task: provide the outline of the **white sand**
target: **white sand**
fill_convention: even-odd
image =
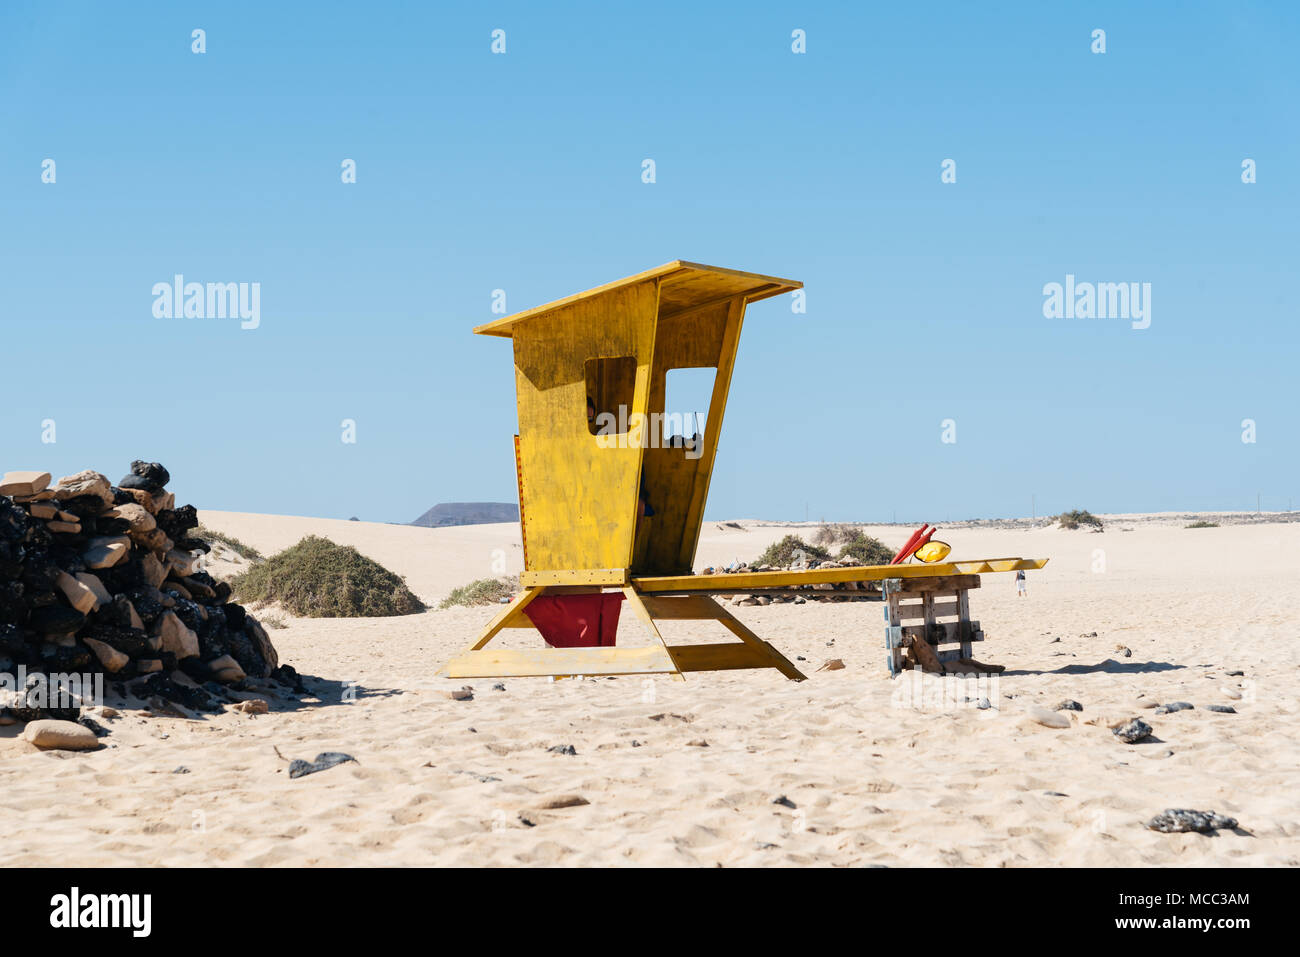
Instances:
[[[1001,709],[903,707],[904,683],[886,677],[879,603],[743,606],[735,612],[810,674],[799,684],[770,671],[690,675],[686,681],[628,678],[551,682],[545,679],[450,681],[432,678],[435,667],[467,644],[495,609],[455,609],[396,619],[291,621],[271,633],[283,660],[317,679],[318,701],[277,703],[269,716],[226,714],[195,721],[122,713],[101,751],[88,754],[39,753],[15,737],[21,726],[0,729],[0,799],[9,832],[8,864],[323,865],[447,864],[678,865],[1295,865],[1300,862],[1300,726],[1295,695],[1300,627],[1300,523],[1189,530],[1166,519],[1116,518],[1103,533],[962,528],[942,533],[958,557],[1049,556],[1048,568],[1030,574],[1029,599],[1017,600],[1011,575],[986,575],[971,604],[988,637],[976,656],[1009,667],[992,692]],[[432,603],[458,584],[520,566],[517,526],[434,529],[205,511],[201,520],[270,554],[313,532],[350,544],[403,575],[416,593]],[[721,530],[709,522],[696,566],[754,557],[786,528]],[[1244,833],[1164,835],[1142,825],[1167,806],[1210,809],[1239,818]],[[1056,731],[1026,721],[1023,710],[1069,697],[1084,704],[1072,727]],[[1157,740],[1129,747],[1089,719],[1142,714]],[[346,750],[360,762],[290,781],[285,759]],[[1157,717],[1132,705],[1139,694],[1161,701],[1190,700],[1197,709]],[[666,638],[725,638],[717,624],[668,623]],[[620,643],[644,643],[634,616],[624,614]],[[584,806],[542,809],[549,799],[580,794]],[[474,687],[473,701],[450,701],[445,692],[467,683]],[[896,545],[906,529],[868,529]],[[509,643],[541,645],[532,633],[512,632]],[[844,671],[815,671],[832,657],[845,660]],[[1236,715],[1204,711],[1209,703],[1233,704]],[[356,701],[338,703],[348,682],[356,682]],[[576,757],[547,752],[556,745],[573,745]]]

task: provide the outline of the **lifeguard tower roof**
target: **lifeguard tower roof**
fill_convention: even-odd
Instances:
[[[689,310],[743,296],[746,302],[754,302],[802,288],[803,284],[799,281],[677,260],[646,271],[618,280],[530,309],[514,314],[475,328],[474,333],[509,338],[513,336],[515,326],[521,322],[547,315],[572,304],[648,280],[659,280],[659,298],[658,319],[664,319]]]

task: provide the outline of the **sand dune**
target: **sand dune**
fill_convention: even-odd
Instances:
[[[878,603],[742,606],[735,613],[804,668],[810,680],[794,684],[769,671],[697,674],[684,681],[626,678],[552,682],[545,679],[450,681],[434,678],[435,665],[461,649],[494,611],[490,608],[441,610],[399,619],[291,620],[272,635],[284,660],[314,679],[307,701],[275,700],[268,716],[227,714],[195,721],[121,713],[103,751],[80,755],[34,752],[0,727],[0,804],[10,825],[9,863],[217,865],[716,865],[1295,865],[1300,862],[1300,753],[1296,696],[1300,524],[1188,529],[1167,520],[1121,516],[1101,534],[1050,529],[957,529],[944,533],[957,557],[1050,556],[1020,601],[1009,575],[988,575],[971,601],[988,637],[978,656],[1009,667],[990,692],[998,708],[907,706],[907,682],[886,677]],[[270,554],[313,532],[353,546],[401,574],[431,604],[459,584],[522,565],[516,525],[432,529],[204,511],[202,521]],[[787,527],[724,528],[706,523],[698,566],[752,558]],[[1240,832],[1164,835],[1142,825],[1166,807],[1211,808],[1240,819]],[[1127,747],[1089,719],[1141,713],[1155,728],[1155,740]],[[1083,703],[1072,727],[1056,731],[1026,720],[1024,710],[1065,698]],[[346,751],[358,761],[291,781],[285,759]],[[1156,716],[1135,707],[1137,697],[1193,702],[1195,710]],[[672,622],[667,638],[716,636],[717,625]],[[619,641],[642,643],[634,618],[625,615]],[[472,684],[474,700],[452,701],[446,691]],[[867,529],[895,545],[906,529]],[[844,659],[844,671],[815,671],[831,657]],[[1207,712],[1209,703],[1232,704],[1238,714]],[[519,631],[511,643],[541,642]]]

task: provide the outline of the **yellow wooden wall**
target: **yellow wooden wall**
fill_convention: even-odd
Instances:
[[[588,358],[630,356],[636,358],[636,378],[630,415],[645,415],[649,398],[659,284],[653,279],[575,302],[552,313],[519,323],[513,334],[520,436],[520,455],[524,474],[523,511],[531,571],[628,568],[631,564],[642,450],[634,435],[621,447],[601,447],[601,439],[589,432],[586,416]]]

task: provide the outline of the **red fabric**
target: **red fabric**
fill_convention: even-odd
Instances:
[[[523,610],[550,646],[557,647],[614,647],[621,604],[625,596],[618,592],[584,595],[542,596],[534,599]]]

